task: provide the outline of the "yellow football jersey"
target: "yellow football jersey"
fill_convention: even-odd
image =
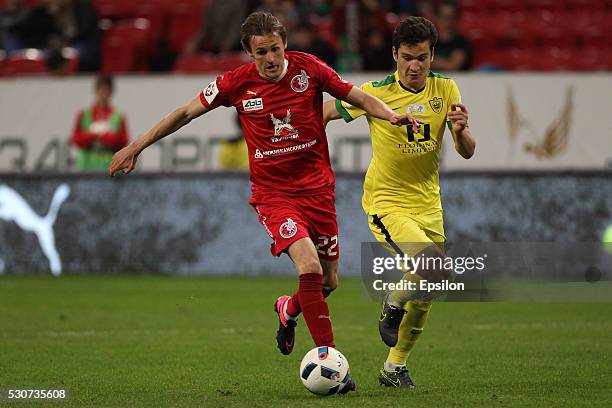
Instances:
[[[364,83],[361,87],[363,91],[379,98],[395,111],[401,114],[409,112],[416,118],[423,121],[418,134],[413,133],[411,126],[395,126],[386,121],[367,115],[372,142],[373,154],[365,179],[362,204],[366,213],[372,215],[386,214],[398,208],[408,210],[413,213],[422,214],[441,210],[439,179],[439,156],[448,112],[452,103],[459,103],[461,99],[459,90],[454,80],[432,72],[429,73],[423,90],[415,93],[403,87],[399,80],[398,72],[381,81]],[[367,113],[362,110],[336,99],[336,108],[347,123]]]

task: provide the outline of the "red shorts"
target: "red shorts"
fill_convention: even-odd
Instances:
[[[337,260],[339,256],[338,230],[335,207],[335,193],[331,191],[325,194],[306,196],[294,196],[254,194],[249,203],[257,210],[260,221],[273,241],[271,245],[271,252],[273,256],[279,256],[286,251],[291,244],[302,238],[310,237],[314,243],[320,258],[327,260]]]

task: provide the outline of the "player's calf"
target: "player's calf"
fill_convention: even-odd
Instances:
[[[323,280],[322,285],[323,287],[322,292],[325,299],[338,287],[338,261],[334,260],[332,261],[320,258],[320,262],[323,272]]]
[[[334,279],[328,279],[328,276],[324,274],[324,276],[322,284],[322,293],[324,298],[326,298],[337,288],[338,284],[337,277]]]
[[[322,291],[322,295],[323,293],[324,298],[326,298],[337,288],[334,288],[323,286]]]
[[[323,285],[323,269],[320,262],[314,245],[310,239],[301,239],[292,244],[288,249],[290,257],[295,265],[299,275],[299,282],[298,293],[301,310],[313,340],[317,346],[326,346],[335,347],[332,325],[328,306],[322,293]]]

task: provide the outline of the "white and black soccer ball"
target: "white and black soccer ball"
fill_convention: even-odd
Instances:
[[[349,374],[350,372],[348,360],[337,350],[331,347],[315,347],[307,353],[303,358],[300,367],[300,378],[305,387],[311,392],[315,394],[324,396],[337,394],[344,387],[349,380]]]

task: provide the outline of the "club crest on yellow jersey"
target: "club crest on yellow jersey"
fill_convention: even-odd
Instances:
[[[435,97],[430,100],[429,101],[430,106],[431,106],[435,113],[439,113],[442,111],[443,105],[443,99],[439,97]]]

